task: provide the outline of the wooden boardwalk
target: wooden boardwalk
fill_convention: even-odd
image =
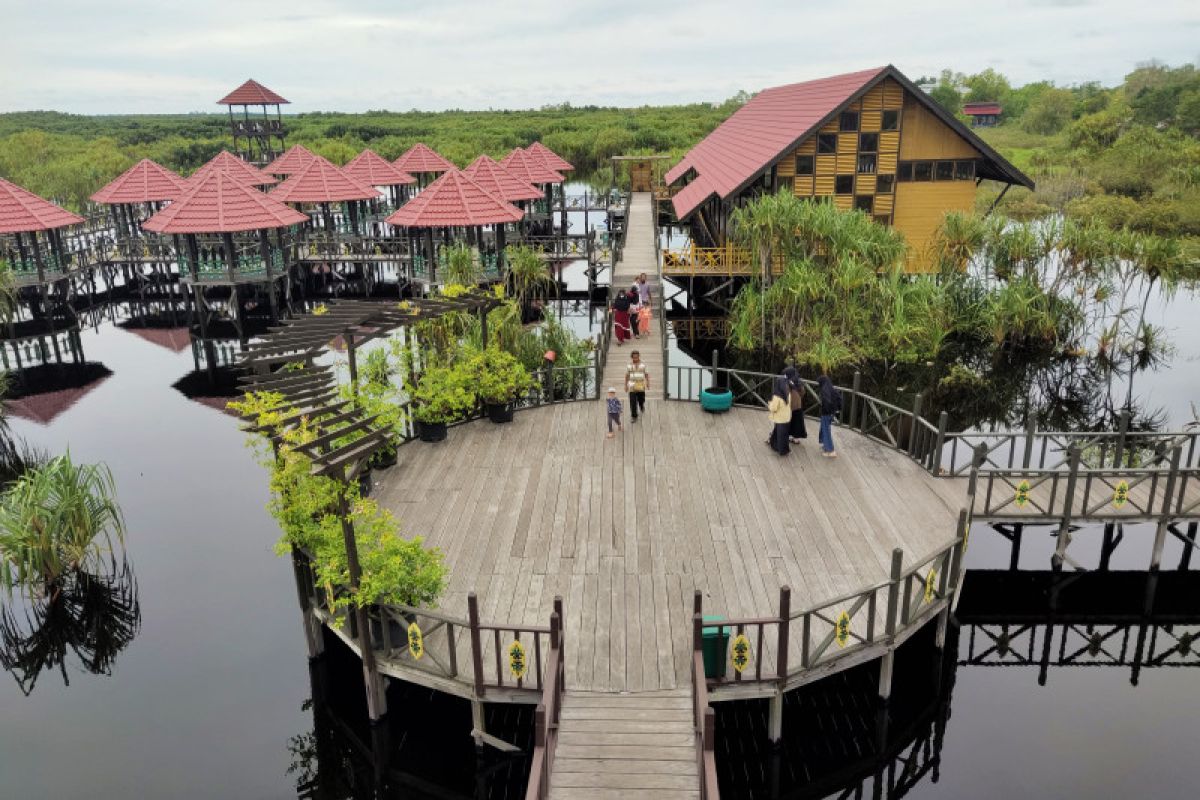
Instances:
[[[627,400],[624,390],[624,378],[630,352],[637,349],[650,374],[650,389],[647,393],[647,401],[662,397],[661,388],[665,378],[661,334],[662,293],[653,238],[655,232],[651,219],[651,197],[649,193],[635,193],[631,200],[625,246],[622,259],[616,266],[612,277],[614,289],[628,290],[640,273],[647,273],[654,307],[650,330],[640,330],[641,338],[618,345],[614,335],[610,345],[601,384],[601,396],[609,386],[617,388],[623,402]],[[625,423],[629,423],[629,410],[626,402]]]
[[[569,691],[565,695],[549,797],[553,800],[612,800],[625,799],[688,800],[699,797],[699,782],[692,717],[690,691],[684,690],[631,694],[593,693]]]

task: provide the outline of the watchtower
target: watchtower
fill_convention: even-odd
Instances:
[[[285,130],[281,118],[280,105],[290,102],[252,79],[247,81],[217,103],[228,106],[233,149],[243,160],[259,166],[264,166],[285,151]],[[253,116],[249,113],[252,106],[257,108]]]

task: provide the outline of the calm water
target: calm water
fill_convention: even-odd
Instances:
[[[315,797],[353,796],[378,776],[356,699],[357,668],[328,659],[336,702],[310,702],[323,684],[310,675],[289,562],[272,554],[279,531],[266,512],[267,482],[234,418],[171,387],[193,370],[192,356],[107,323],[82,335],[86,358],[112,371],[45,423],[9,416],[14,434],[53,454],[68,449],[80,461],[105,461],[114,471],[128,525],[128,550],[140,591],[141,632],[117,658],[111,675],[92,675],[70,663],[68,687],[56,673],[44,673],[28,697],[7,675],[0,675],[0,765],[5,797],[297,797],[300,783]],[[989,667],[952,663],[946,669],[951,678],[894,712],[893,736],[905,739],[905,727],[933,726],[925,707],[946,705],[937,764],[911,783],[911,797],[1194,797],[1195,738],[1200,702],[1196,672],[1186,667],[1146,669],[1132,687],[1128,667],[1051,668],[1045,686],[1038,686],[1038,667]],[[519,796],[525,761],[476,763],[466,735],[470,713],[458,702],[397,688],[392,699],[393,722],[382,744],[395,796],[420,796],[420,780],[471,797],[480,775],[481,796]],[[1178,349],[1170,367],[1139,377],[1138,396],[1165,409],[1175,426],[1191,418],[1187,400],[1200,395],[1200,320],[1181,299],[1160,310]],[[824,714],[831,727],[811,733],[803,697],[790,704],[787,730],[808,732],[780,771],[784,797],[836,794],[858,782],[810,786],[804,776],[855,763],[841,730],[868,711]],[[753,748],[722,759],[731,797],[739,786],[762,788],[767,761]],[[972,570],[1007,566],[1008,544],[998,533],[978,528],[967,560]],[[1113,569],[1142,569],[1148,560],[1148,544],[1131,534],[1113,557]],[[821,708],[856,702],[875,679],[869,673],[829,690]],[[1027,534],[1020,566],[1043,569],[1053,545],[1047,532]],[[933,647],[916,641],[902,660],[928,676],[936,673]],[[516,739],[528,735],[528,721],[515,712],[494,719]],[[1181,550],[1172,540],[1163,563],[1173,568]],[[750,732],[756,711],[737,711]],[[955,644],[965,661],[966,631]],[[583,315],[571,323],[586,331]]]

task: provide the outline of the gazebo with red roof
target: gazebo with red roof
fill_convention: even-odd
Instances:
[[[273,199],[294,205],[319,204],[325,229],[331,232],[335,229],[330,203],[346,202],[350,231],[359,233],[359,201],[379,199],[380,194],[377,189],[356,179],[321,156],[314,155],[308,164],[271,191],[270,195]]]
[[[199,168],[188,179],[192,185],[204,178],[214,171],[225,172],[249,187],[270,185],[278,182],[276,178],[242,160],[227,150],[223,150]]]
[[[43,285],[65,279],[70,270],[70,257],[59,234],[59,229],[84,222],[83,218],[66,210],[11,182],[0,178],[0,258],[7,262],[12,270],[17,286]]]
[[[388,224],[409,229],[423,229],[425,234],[425,256],[430,264],[428,279],[430,283],[436,282],[436,258],[434,228],[446,229],[463,228],[481,234],[483,226],[495,226],[495,238],[497,267],[502,271],[506,224],[518,222],[524,217],[524,212],[495,194],[459,170],[452,169],[433,182],[413,199],[386,219]],[[477,235],[476,240],[482,257],[484,253],[482,235]],[[413,258],[414,273],[418,265],[414,247]]]
[[[520,180],[544,188],[544,197],[542,202],[533,204],[531,218],[527,221],[532,224],[536,233],[552,234],[551,210],[554,206],[554,185],[563,183],[563,176],[546,165],[540,157],[524,149],[515,148],[499,162],[502,167]],[[565,224],[565,196],[563,200]]]
[[[148,214],[139,219],[135,208],[140,206],[152,213],[160,209],[163,202],[178,198],[190,188],[188,182],[179,175],[149,159],[142,159],[90,197],[93,202],[110,205],[114,227],[119,235],[137,236],[140,223]]]
[[[200,338],[207,339],[207,317],[211,307],[206,301],[204,289],[215,286],[228,289],[235,312],[234,320],[241,342],[247,342],[243,308],[243,286],[250,293],[263,289],[268,293],[272,320],[278,320],[277,280],[288,277],[281,238],[271,243],[268,231],[307,222],[307,217],[239,180],[232,174],[219,170],[213,170],[193,182],[190,191],[142,224],[144,230],[176,236],[176,252],[188,271],[184,279],[192,288],[200,321]],[[290,281],[285,281],[285,290],[290,291]]]
[[[526,151],[540,160],[551,169],[560,173],[574,170],[573,165],[565,160],[552,150],[539,141],[535,141],[525,149]]]
[[[264,167],[263,171],[269,174],[285,176],[293,174],[299,171],[311,161],[315,154],[303,145],[295,144],[284,153]]]
[[[418,142],[412,146],[393,163],[397,167],[409,174],[417,177],[420,185],[424,185],[427,181],[428,176],[446,172],[456,168],[451,162],[423,143]]]
[[[393,164],[369,149],[365,149],[343,167],[342,171],[361,182],[374,187],[385,187],[390,189],[394,207],[398,207],[403,203],[405,187],[417,183],[416,178]]]
[[[251,78],[217,102],[228,107],[231,133],[234,149],[246,161],[262,166],[283,153],[285,146],[285,132],[281,117],[280,106],[290,102]],[[249,110],[251,106],[261,107],[261,119],[257,114],[252,118]],[[235,116],[235,107],[241,110],[241,117]],[[273,106],[274,119],[270,110]]]

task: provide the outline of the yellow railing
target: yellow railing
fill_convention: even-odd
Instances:
[[[679,250],[663,251],[663,273],[667,275],[714,275],[718,276],[755,275],[761,270],[758,258],[747,248],[727,244],[720,247],[696,247],[689,245]],[[772,259],[772,272],[776,275],[782,274],[784,265],[782,257],[775,255]]]

